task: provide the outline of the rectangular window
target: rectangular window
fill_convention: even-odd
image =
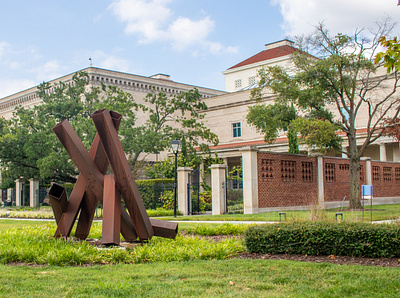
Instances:
[[[387,182],[391,182],[392,180],[392,168],[390,167],[383,167],[383,181]]]
[[[273,179],[273,160],[271,159],[261,159],[261,177],[262,181],[268,180],[269,179]]]
[[[233,130],[233,137],[241,137],[241,124],[239,121],[238,123],[234,123],[232,124]]]
[[[332,183],[336,181],[335,164],[331,163],[326,163],[325,166],[325,181],[328,182],[332,182]]]
[[[256,77],[254,76],[250,77],[249,78],[249,86],[251,86],[255,84],[256,82]]]
[[[291,181],[296,181],[295,172],[296,166],[296,162],[294,161],[281,161],[281,177],[282,181],[288,182]]]
[[[235,89],[238,89],[242,87],[242,80],[240,79],[236,80],[235,81]]]
[[[380,167],[378,166],[372,166],[372,177],[373,181],[380,181]]]
[[[302,180],[307,182],[311,182],[313,179],[313,166],[312,162],[302,162]]]

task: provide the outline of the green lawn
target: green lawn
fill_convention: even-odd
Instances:
[[[174,240],[155,237],[149,244],[127,251],[116,248],[99,250],[82,243],[71,243],[53,239],[52,235],[56,226],[54,222],[22,221],[3,219],[0,222],[0,258],[2,263],[8,263],[7,259],[21,261],[23,265],[9,265],[0,264],[0,297],[93,297],[126,297],[130,296],[147,297],[311,297],[394,297],[400,296],[400,268],[386,268],[352,265],[338,265],[327,263],[310,263],[290,261],[254,260],[236,259],[236,253],[244,250],[240,239],[231,238],[220,244],[191,236],[180,237]],[[244,225],[180,223],[180,230],[207,235],[209,231],[241,233]],[[90,237],[99,238],[101,234],[101,222],[95,222]],[[85,266],[67,266],[81,263]],[[47,265],[45,264],[60,264],[64,266]],[[34,266],[25,264],[43,264]]]
[[[235,214],[211,215],[179,216],[175,218],[172,216],[157,217],[159,218],[168,220],[201,221],[211,221],[215,220],[220,221],[279,221],[279,211],[271,212],[253,214]],[[342,211],[337,209],[320,210],[315,208],[310,208],[309,210],[299,211],[286,211],[287,221],[300,220],[336,220],[335,214],[339,211],[344,213],[343,221],[362,221],[362,211],[351,211],[346,208]],[[43,207],[38,210],[30,208],[25,208],[19,211],[19,209],[14,207],[15,208],[0,209],[0,217],[4,217],[39,218],[52,218],[53,215],[50,207]],[[391,205],[377,205],[373,206],[372,221],[391,220],[400,218],[400,204],[395,204]],[[149,216],[161,215],[166,212],[172,213],[172,211],[148,210]],[[365,205],[364,220],[366,222],[370,221],[370,205],[366,206]],[[99,208],[97,213],[100,217],[101,212]]]
[[[337,265],[325,263],[321,264],[296,262],[292,261],[246,260],[231,259],[222,261],[214,260],[179,262],[164,262],[128,265],[114,265],[79,267],[61,267],[53,266],[35,267],[0,265],[0,297],[31,297],[35,296],[46,297],[171,297],[395,297],[400,295],[400,290],[399,268],[383,268],[359,266]]]
[[[321,210],[310,208],[310,210],[298,211],[286,211],[287,221],[300,220],[329,220],[336,221],[336,212],[343,212],[344,216],[343,221],[362,221],[362,211],[350,211],[347,207],[342,210],[334,209]],[[210,221],[218,220],[225,221],[279,221],[279,211],[254,214],[235,214],[213,215],[177,216],[176,220],[187,220],[195,221],[193,220]],[[395,204],[391,205],[377,205],[373,206],[372,219],[373,221],[392,220],[400,218],[400,204]],[[370,206],[365,206],[364,219],[366,222],[370,221]],[[164,217],[161,219],[174,220],[174,217]]]

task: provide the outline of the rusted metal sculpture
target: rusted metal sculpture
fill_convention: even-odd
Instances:
[[[103,206],[103,219],[102,244],[109,245],[114,244],[119,246],[120,232],[126,241],[143,240],[149,240],[154,235],[169,238],[176,238],[178,223],[150,219],[147,214],[142,199],[134,179],[117,133],[121,118],[120,114],[104,109],[95,112],[92,116],[93,121],[97,129],[97,133],[89,152],[86,149],[68,121],[64,120],[53,128],[53,130],[77,167],[80,173],[69,200],[63,187],[57,184],[53,184],[49,192],[51,203],[57,224],[57,230],[54,237],[64,236],[68,237],[80,211],[75,236],[81,239],[86,239],[89,233],[95,210],[99,201]],[[110,163],[113,174],[105,175]],[[121,194],[128,210],[126,211],[121,202]]]

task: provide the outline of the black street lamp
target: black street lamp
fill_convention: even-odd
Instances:
[[[173,152],[175,156],[175,168],[174,173],[175,177],[174,184],[174,217],[176,217],[177,213],[176,206],[177,208],[177,157],[179,149],[180,143],[180,141],[176,139],[171,141],[171,147]]]

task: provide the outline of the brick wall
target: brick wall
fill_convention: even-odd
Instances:
[[[400,196],[400,164],[391,162],[385,162],[371,161],[372,173],[373,197],[389,197]]]
[[[288,206],[298,206],[316,204],[318,196],[317,191],[317,167],[316,158],[311,158],[307,156],[284,154],[269,153],[259,152],[257,157],[258,171],[258,207],[262,208]]]
[[[258,176],[258,208],[304,206],[317,204],[318,198],[317,169],[317,158],[300,155],[294,155],[288,154],[259,152],[257,156]],[[349,201],[350,191],[350,181],[349,160],[343,158],[323,157],[323,166],[324,200],[326,202],[341,201],[346,195],[346,201]],[[400,163],[371,161],[373,192],[374,197],[395,197],[400,196]],[[366,174],[366,161],[361,161],[361,168],[360,179],[361,185],[366,183],[367,179]]]

